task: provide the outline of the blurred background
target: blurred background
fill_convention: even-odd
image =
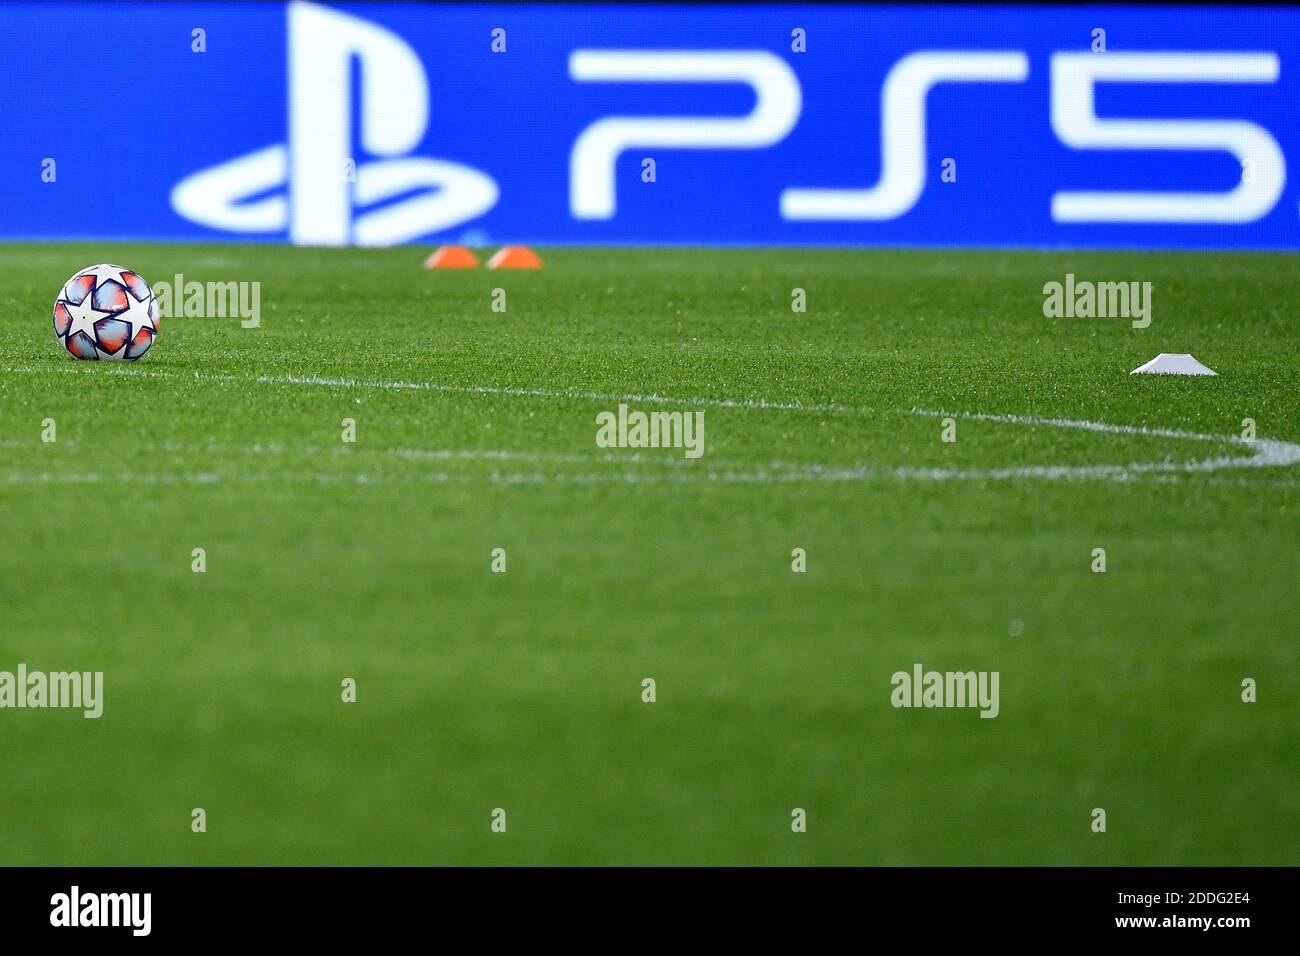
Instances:
[[[0,7],[0,85],[9,124],[0,152],[0,239],[253,240],[319,245],[384,245],[420,241],[634,244],[847,244],[954,246],[1295,249],[1300,246],[1300,195],[1285,174],[1286,159],[1300,149],[1296,112],[1300,11],[1211,8],[725,5],[713,6],[423,4],[18,3]]]

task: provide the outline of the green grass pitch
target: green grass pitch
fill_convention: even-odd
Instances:
[[[426,272],[422,250],[314,250],[247,246],[7,245],[0,326],[0,669],[103,670],[106,702],[99,721],[69,710],[0,710],[0,864],[1294,864],[1300,856],[1296,621],[1300,619],[1297,466],[1182,469],[1178,463],[1254,455],[1231,438],[1252,417],[1260,437],[1300,443],[1297,259],[1286,256],[837,250],[542,249],[542,272]],[[49,313],[60,282],[93,262],[122,262],[151,280],[261,281],[261,329],[223,318],[172,318],[141,363],[75,363],[57,348]],[[595,416],[624,397],[633,410],[704,410],[706,451],[597,449]],[[919,662],[928,669],[1000,672],[1000,713],[891,707],[890,676]],[[1044,318],[1042,286],[1065,276],[1153,282],[1153,321]],[[1212,380],[1128,376],[1159,351],[1190,352],[1220,373]],[[1224,437],[1211,440],[1021,423],[962,415],[1051,417]],[[1033,470],[1134,463],[1162,466],[1051,479]],[[958,441],[940,441],[941,419],[914,410],[953,413]],[[1258,703],[1241,701],[1243,678],[1258,680]],[[506,549],[507,573],[490,572],[492,549]],[[792,573],[792,548],[806,549],[807,573]],[[493,809],[507,810],[507,833],[490,831]],[[791,832],[792,809],[807,811],[807,833]],[[793,288],[806,289],[807,313],[791,312]],[[195,807],[207,811],[207,833],[190,832]],[[357,680],[357,702],[341,701],[341,680]],[[1090,570],[1096,547],[1107,549],[1107,573]],[[1092,832],[1092,809],[1106,809],[1107,832]],[[656,680],[657,701],[642,703],[642,679]],[[356,420],[356,443],[341,441],[343,418]],[[45,418],[56,419],[57,442],[41,442]],[[506,312],[492,311],[493,288],[506,290]]]

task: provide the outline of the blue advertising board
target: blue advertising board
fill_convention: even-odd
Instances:
[[[1286,169],[1300,155],[1300,10],[1263,8],[712,6],[565,6],[376,4],[32,3],[0,4],[0,85],[9,127],[0,148],[0,239],[117,238],[378,245],[437,240],[488,242],[1300,249],[1300,188]]]

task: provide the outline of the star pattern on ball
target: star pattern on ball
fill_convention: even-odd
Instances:
[[[84,271],[79,275],[95,275],[96,286],[108,280],[116,282],[126,288],[127,283],[122,274],[127,271],[121,267],[108,264],[100,264]]]
[[[130,338],[134,339],[140,329],[144,328],[156,332],[156,326],[150,314],[150,307],[152,296],[142,301],[137,299],[132,295],[128,294],[128,308],[123,312],[116,313],[116,317],[130,324]]]
[[[96,340],[95,322],[112,314],[95,310],[92,305],[92,295],[87,295],[80,305],[66,302],[65,306],[71,318],[71,322],[66,333],[66,338],[70,339],[79,331],[83,332],[90,338],[92,342]]]

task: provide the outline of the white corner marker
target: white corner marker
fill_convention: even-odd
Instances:
[[[1196,376],[1217,376],[1216,372],[1206,366],[1187,353],[1160,353],[1155,358],[1131,371],[1131,375],[1142,374],[1189,375]]]

